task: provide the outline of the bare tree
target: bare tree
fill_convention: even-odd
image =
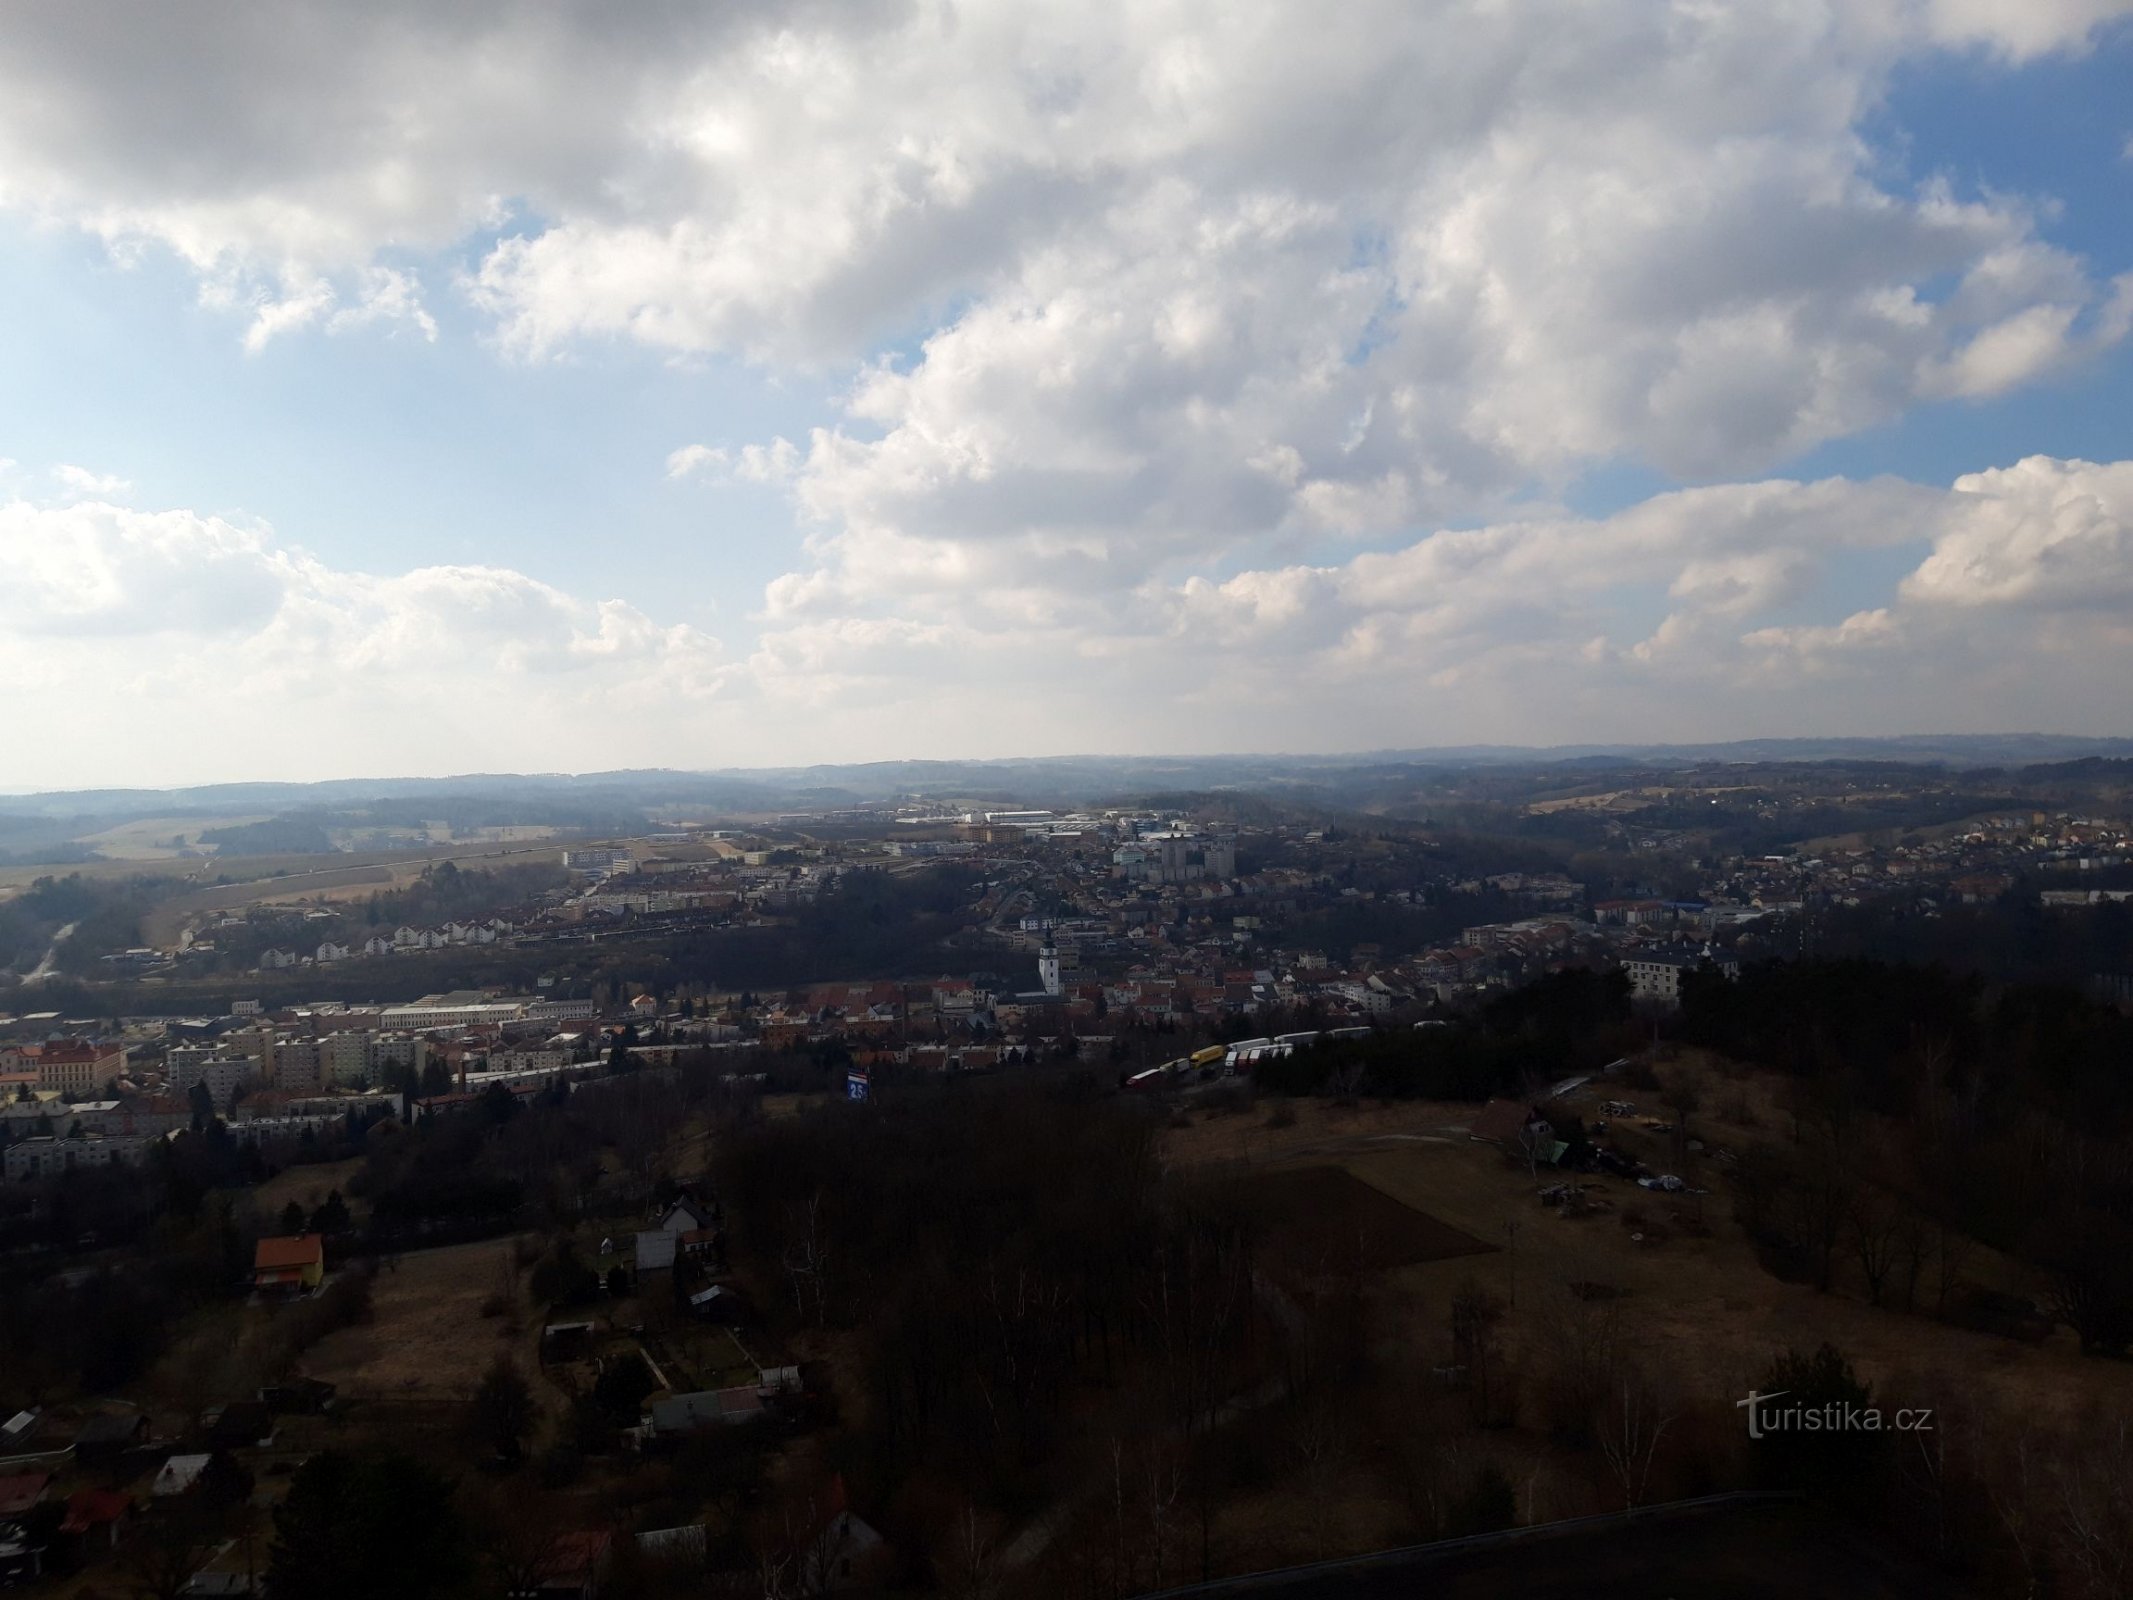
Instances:
[[[2032,1596],[2039,1592],[2045,1540],[2036,1507],[2041,1470],[2031,1434],[2018,1434],[1997,1470],[1984,1476],[1984,1482],[2000,1529],[2009,1541],[2026,1582],[2024,1592]]]
[[[1919,1284],[1931,1254],[1932,1221],[1913,1204],[1903,1203],[1898,1206],[1895,1226],[1896,1240],[1896,1274],[1902,1290],[1902,1308],[1907,1312],[1916,1310]]]
[[[2123,1419],[2105,1429],[2089,1448],[2072,1453],[2057,1466],[2055,1503],[2058,1543],[2083,1593],[2112,1600],[2133,1592],[2133,1435]]]
[[[1845,1222],[1855,1258],[1867,1283],[1871,1304],[1881,1305],[1887,1285],[1902,1259],[1904,1246],[1904,1208],[1890,1196],[1869,1182],[1860,1182],[1850,1193]]]
[[[1157,1591],[1169,1586],[1174,1565],[1172,1551],[1177,1535],[1176,1518],[1186,1481],[1184,1457],[1174,1442],[1166,1438],[1145,1441],[1138,1484],[1150,1562],[1150,1585]]]
[[[1324,1558],[1332,1515],[1338,1503],[1338,1479],[1350,1461],[1350,1438],[1342,1420],[1322,1396],[1311,1397],[1298,1406],[1287,1430],[1287,1441],[1298,1462],[1298,1483],[1312,1528],[1314,1558]]]
[[[559,1533],[552,1508],[521,1492],[498,1491],[483,1497],[478,1527],[480,1550],[501,1594],[511,1596],[535,1593],[551,1574],[557,1562]]]
[[[1528,1123],[1520,1132],[1518,1139],[1518,1150],[1527,1162],[1530,1176],[1537,1179],[1539,1165],[1546,1159],[1555,1141],[1552,1130],[1547,1123]]]
[[[1934,1224],[1930,1245],[1930,1257],[1936,1316],[1946,1316],[1951,1298],[1972,1253],[1971,1240],[1944,1220]]]
[[[1837,1250],[1844,1237],[1858,1183],[1841,1142],[1824,1131],[1810,1135],[1804,1162],[1792,1195],[1798,1236],[1811,1257],[1817,1289],[1828,1292],[1834,1281]]]
[[[1451,1397],[1425,1373],[1409,1370],[1380,1412],[1379,1446],[1389,1459],[1415,1538],[1424,1540],[1440,1536],[1446,1524],[1453,1495],[1469,1473],[1465,1456],[1468,1437],[1456,1427],[1447,1426],[1444,1414]]]
[[[1606,1402],[1597,1429],[1601,1450],[1623,1494],[1625,1509],[1634,1509],[1645,1497],[1658,1444],[1677,1414],[1654,1382],[1640,1370],[1623,1371]]]
[[[1501,1420],[1497,1412],[1502,1402],[1498,1327],[1504,1307],[1470,1278],[1455,1293],[1451,1307],[1451,1326],[1455,1362],[1466,1369],[1467,1388],[1476,1424],[1490,1427]]]
[[[1669,1074],[1662,1088],[1661,1101],[1672,1114],[1671,1140],[1674,1163],[1677,1170],[1687,1162],[1692,1117],[1700,1109],[1701,1099],[1696,1083],[1687,1071]]]
[[[1893,1442],[1894,1483],[1905,1504],[1902,1513],[1906,1524],[1930,1535],[1933,1548],[1944,1557],[1952,1555],[1949,1440],[1954,1430],[1954,1413],[1946,1401],[1951,1390],[1937,1382],[1920,1393],[1903,1397],[1910,1400],[1931,1400],[1930,1426],[1900,1432]],[[1884,1393],[1882,1404],[1887,1406],[1890,1396]]]
[[[221,1521],[189,1496],[184,1501],[146,1516],[123,1547],[119,1562],[130,1600],[176,1600],[186,1592],[193,1577],[224,1543]]]
[[[812,1321],[819,1327],[827,1324],[829,1292],[829,1255],[826,1230],[822,1216],[823,1193],[819,1188],[811,1193],[804,1206],[790,1208],[791,1240],[784,1253],[784,1264],[795,1298],[796,1313],[808,1318],[812,1300]]]
[[[999,1600],[1007,1593],[1008,1574],[1004,1560],[1004,1550],[991,1519],[981,1517],[974,1506],[966,1504],[961,1514],[954,1519],[948,1531],[940,1565],[944,1592],[952,1600]]]
[[[1582,1445],[1594,1438],[1595,1418],[1622,1374],[1624,1345],[1620,1301],[1600,1285],[1586,1285],[1587,1296],[1565,1287],[1562,1300],[1551,1307],[1540,1332],[1548,1363],[1547,1408],[1550,1428],[1572,1444]]]

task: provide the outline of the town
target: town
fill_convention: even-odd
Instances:
[[[533,1522],[420,1479],[496,1529],[433,1560],[506,1594],[808,1593],[979,1582],[987,1591],[1128,1593],[1424,1532],[1442,1537],[1648,1498],[1689,1468],[1597,1449],[1546,1327],[1520,1324],[1518,1296],[1650,1294],[1743,1272],[1859,1311],[1789,1314],[1871,1360],[1887,1316],[1933,1329],[1958,1364],[2001,1342],[2057,1363],[2121,1346],[2133,1325],[2053,1296],[2086,1266],[2019,1238],[1954,1237],[1961,1194],[1812,1201],[1818,1156],[1765,1147],[1774,1122],[1817,1115],[1769,1018],[1797,982],[1914,1036],[1949,1005],[1878,961],[1940,953],[2013,984],[2060,981],[2096,1009],[2070,1049],[2109,1051],[2127,995],[2127,813],[2113,773],[2046,774],[1968,814],[1902,776],[1910,817],[1851,801],[1868,825],[1768,843],[1785,787],[1854,785],[1848,774],[1728,770],[1720,794],[1642,793],[1607,775],[1469,825],[1213,797],[1191,804],[996,805],[917,795],[820,811],[660,820],[640,832],[434,847],[340,882],[220,855],[211,885],[179,854],[104,874],[23,872],[7,906],[21,951],[0,1022],[0,1219],[9,1283],[0,1580],[89,1593],[247,1594],[297,1558],[285,1525],[328,1468],[527,1479],[548,1508]],[[1120,1226],[1193,1252],[1241,1227],[1264,1263],[1202,1354],[1224,1395],[1267,1394],[1314,1497],[1353,1495],[1347,1531],[1247,1536],[1258,1491],[1211,1464],[1240,1419],[1189,1406],[1168,1434],[1115,1436],[1205,1503],[1196,1549],[1183,1499],[1099,1560],[1082,1448],[1027,1439],[974,1478],[883,1422],[861,1341],[908,1338],[970,1292],[940,1285],[928,1311],[859,1288],[929,1235],[883,1239],[868,1197],[912,1159],[986,1167],[971,1138],[1018,1150],[1027,1170],[982,1203],[1021,1208],[1028,1182],[1077,1188],[1112,1168],[1141,1215],[1105,1223],[1116,1196],[1050,1228]],[[1390,1382],[1385,1340],[1419,1340],[1441,1389],[1414,1414],[1481,1451],[1421,1521],[1373,1521],[1392,1468],[1350,1407]],[[1533,1195],[1551,1219],[1622,1218],[1581,1245],[1529,1237]],[[939,1478],[941,1502],[913,1506],[865,1442]],[[1518,1503],[1528,1433],[1572,1454]],[[1160,1385],[1167,1358],[1134,1334],[1110,1359]],[[1610,1372],[1632,1361],[1615,1318],[1587,1302]],[[1810,1543],[1837,1535],[1781,1517],[1738,1536]],[[1220,1251],[1165,1291],[1221,1294]],[[1034,1503],[983,1487],[1016,1458]],[[1044,1357],[1072,1392],[1095,1350]],[[111,1302],[113,1275],[140,1261],[134,1311]],[[2010,926],[2054,936],[2009,965]],[[1964,1049],[1999,1050],[1995,1011]]]

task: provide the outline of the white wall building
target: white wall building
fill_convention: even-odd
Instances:
[[[1682,973],[1707,965],[1721,972],[1729,979],[1739,977],[1739,963],[1733,956],[1709,950],[1672,949],[1640,951],[1624,958],[1623,967],[1630,979],[1632,1000],[1671,1007],[1679,1005]]]

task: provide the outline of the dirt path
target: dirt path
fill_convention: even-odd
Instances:
[[[69,923],[59,929],[39,965],[21,979],[24,985],[39,984],[56,975],[56,959],[60,948],[74,932],[79,923]]]

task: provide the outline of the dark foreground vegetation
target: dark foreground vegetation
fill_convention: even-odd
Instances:
[[[289,1477],[269,1514],[226,1482],[129,1548],[174,1570],[233,1539],[248,1540],[268,1595],[500,1595],[530,1584],[559,1524],[616,1536],[607,1595],[812,1593],[807,1543],[833,1493],[884,1536],[864,1581],[888,1592],[1112,1598],[1240,1571],[1740,1488],[1802,1492],[1833,1556],[1859,1548],[1986,1593],[2110,1596],[2133,1568],[2133,1455],[2119,1426],[2119,1360],[2133,1344],[2133,1101],[2125,1089],[2133,1022],[2071,989],[1991,983],[1926,966],[1802,961],[1751,964],[1736,983],[1694,978],[1658,1052],[1616,977],[1569,969],[1437,1025],[1332,1041],[1262,1065],[1257,1079],[1164,1099],[1117,1093],[1112,1069],[1054,1064],[964,1080],[878,1078],[876,1102],[769,1107],[705,1058],[522,1100],[502,1092],[451,1118],[343,1127],[264,1150],[207,1121],[139,1168],[80,1173],[9,1196],[0,1273],[0,1407],[50,1405],[164,1385],[190,1410],[291,1381],[343,1329],[363,1327],[402,1253],[493,1237],[500,1276],[468,1338],[516,1318],[651,1326],[641,1348],[665,1362],[664,1304],[714,1277],[748,1305],[747,1347],[805,1369],[806,1394],[758,1421],[639,1451],[627,1441],[660,1382],[635,1349],[550,1380],[507,1352],[445,1403],[403,1410],[373,1395]],[[1609,1092],[1656,1100],[1701,1195],[1620,1219],[1684,1247],[1664,1265],[1694,1299],[1730,1216],[1748,1280],[1723,1287],[1967,1337],[1974,1367],[2073,1331],[2082,1350],[2037,1380],[2098,1374],[2090,1413],[2077,1380],[2014,1412],[1965,1385],[1966,1372],[1888,1371],[1817,1335],[1762,1348],[1738,1379],[1803,1406],[1934,1408],[1932,1438],[1868,1432],[1747,1438],[1733,1386],[1685,1376],[1643,1326],[1668,1300],[1600,1268],[1543,1271],[1502,1226],[1599,1229],[1536,1213],[1526,1156],[1437,1139],[1412,1148],[1516,1202],[1488,1227],[1443,1222],[1340,1168],[1179,1156],[1194,1136],[1277,1132],[1307,1098],[1360,1120],[1494,1098],[1547,1105],[1551,1084],[1612,1065]],[[238,1309],[255,1238],[300,1226],[328,1235],[334,1281],[246,1345],[244,1381],[188,1388],[172,1357],[183,1330]],[[638,1285],[587,1242],[627,1233],[677,1193],[684,1135],[706,1139],[724,1230],[718,1262]],[[1717,1097],[1752,1072],[1780,1109],[1722,1162],[1689,1151],[1732,1115]],[[271,1172],[326,1161],[354,1163],[325,1203],[263,1215],[252,1194]],[[702,1552],[680,1568],[639,1561],[630,1533],[702,1526]],[[769,1075],[790,1086],[835,1086],[837,1062],[784,1056]],[[1723,1574],[1759,1547],[1747,1533],[1682,1580]],[[1703,1051],[1734,1065],[1697,1085],[1680,1074]],[[1595,1143],[1561,1111],[1573,1164]]]
[[[1973,1240],[2032,1264],[2050,1285],[2047,1311],[2075,1330],[2085,1351],[2118,1356],[2133,1345],[2133,1065],[2133,1019],[2072,989],[2041,985],[1993,985],[1940,968],[1869,962],[1773,962],[1750,967],[1738,983],[1692,975],[1678,1026],[1682,1039],[1786,1074],[1790,1140],[1760,1152],[1739,1173],[1736,1203],[1774,1270],[1828,1286],[1839,1249],[1861,1252],[1872,1296],[1913,1304],[1928,1291],[1941,1311],[1959,1271],[1946,1257]]]

